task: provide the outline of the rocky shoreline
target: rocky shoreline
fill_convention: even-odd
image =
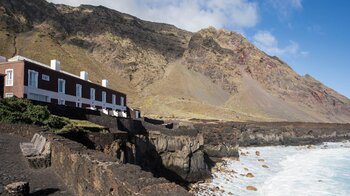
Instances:
[[[223,158],[212,170],[213,180],[191,184],[190,192],[196,195],[233,195],[249,195],[253,194],[262,195],[302,195],[299,186],[307,187],[308,193],[314,195],[323,191],[327,193],[322,195],[329,195],[329,193],[336,195],[348,195],[346,194],[338,194],[344,191],[348,193],[350,190],[346,188],[350,179],[347,173],[350,160],[349,152],[350,140],[345,140],[341,142],[327,142],[315,145],[289,146],[276,146],[244,147],[240,148],[240,158],[235,160],[228,158]],[[329,185],[330,187],[320,190],[320,185],[324,186]],[[291,192],[282,192],[283,187],[288,190],[294,190]]]
[[[247,123],[234,123],[236,128],[240,130],[240,134],[238,141],[240,146],[256,146],[293,145],[302,145],[319,144],[323,142],[335,142],[350,139],[350,124],[324,123],[316,123],[294,122],[251,122]]]
[[[283,122],[268,123],[250,122],[200,122],[194,123],[172,122],[164,122],[160,124],[156,124],[143,121],[124,121],[118,121],[118,127],[122,126],[124,131],[113,130],[109,133],[77,133],[63,134],[64,142],[52,141],[60,147],[53,147],[60,155],[62,149],[68,149],[73,146],[72,150],[66,152],[73,152],[71,161],[67,159],[67,164],[72,161],[76,163],[74,157],[83,152],[90,152],[83,156],[79,155],[86,164],[94,159],[96,153],[105,160],[115,162],[115,168],[125,167],[127,171],[139,170],[137,168],[126,166],[131,164],[140,167],[141,171],[147,171],[152,173],[152,178],[146,173],[141,175],[148,176],[150,181],[163,177],[184,187],[190,189],[189,185],[197,182],[210,181],[214,173],[223,169],[224,159],[238,159],[246,154],[240,152],[240,147],[254,146],[299,145],[315,144],[327,141],[338,141],[350,139],[350,124],[301,123]],[[20,135],[29,138],[35,133],[44,130],[24,125],[1,124],[0,132]],[[184,194],[184,189],[171,185],[173,191]],[[101,173],[93,174],[98,176],[103,174],[105,169],[98,167]],[[65,181],[71,181],[67,173]],[[191,194],[198,190],[192,187]],[[168,181],[163,181],[159,185],[166,183]],[[215,191],[221,191],[219,186]],[[79,194],[85,191],[79,189]],[[94,191],[90,186],[89,192]],[[47,136],[54,139],[58,137]],[[81,147],[76,149],[78,143]],[[86,169],[91,172],[91,167]],[[57,167],[62,174],[61,168]],[[260,155],[257,151],[256,157]],[[106,117],[106,121],[111,120]],[[132,186],[142,186],[136,184]],[[57,158],[53,160],[60,161]]]

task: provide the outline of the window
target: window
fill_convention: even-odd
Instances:
[[[124,106],[124,97],[120,97],[120,105],[123,106]]]
[[[90,88],[90,98],[91,100],[95,100],[95,89],[94,88]]]
[[[38,72],[32,70],[28,70],[28,86],[31,87],[38,88]]]
[[[32,93],[31,92],[28,96],[28,99],[39,101],[44,102],[49,102],[49,100],[48,96],[38,94]]]
[[[105,103],[106,103],[106,92],[104,91],[102,91],[102,102]]]
[[[50,81],[50,76],[48,75],[42,74],[42,80],[49,81]]]
[[[63,99],[58,99],[58,105],[65,105],[65,100]]]
[[[13,69],[6,69],[5,72],[6,73],[5,86],[13,86],[13,79],[14,75],[13,73]]]
[[[5,93],[5,98],[10,98],[14,96],[14,94],[12,93]]]
[[[58,79],[58,93],[63,93],[64,95],[65,91],[65,80],[61,79]]]
[[[116,95],[113,94],[112,97],[112,104],[115,105],[116,105]]]
[[[76,84],[76,97],[82,97],[82,85],[78,84]]]

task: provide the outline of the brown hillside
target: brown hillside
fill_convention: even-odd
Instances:
[[[55,58],[61,60],[63,69],[76,74],[81,70],[89,71],[93,81],[97,82],[104,78],[109,79],[112,87],[128,94],[129,105],[141,108],[146,115],[159,117],[188,119],[195,118],[228,120],[295,121],[350,122],[350,100],[322,84],[310,76],[300,76],[281,60],[267,55],[258,49],[237,33],[207,28],[195,33],[188,32],[167,24],[148,22],[101,6],[97,7],[85,5],[74,7],[49,3],[43,0],[0,0],[0,55],[8,57],[18,54],[46,63]]]

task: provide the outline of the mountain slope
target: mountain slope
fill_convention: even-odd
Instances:
[[[81,70],[89,71],[93,81],[97,82],[104,78],[109,79],[112,87],[127,93],[130,105],[141,108],[144,114],[157,117],[190,119],[194,118],[232,120],[293,121],[350,122],[350,100],[322,84],[310,76],[300,76],[281,60],[267,55],[258,49],[237,33],[209,28],[193,33],[179,29],[172,25],[148,22],[101,6],[97,7],[85,5],[74,7],[49,3],[43,0],[0,0],[0,55],[8,57],[18,54],[46,63],[55,58],[61,60],[63,69],[76,74]]]

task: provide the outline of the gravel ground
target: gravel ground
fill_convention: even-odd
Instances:
[[[0,196],[3,189],[3,187],[11,183],[21,181],[25,181],[29,182],[31,195],[72,195],[67,189],[63,182],[55,173],[51,168],[41,169],[37,170],[29,168],[29,166],[26,160],[21,153],[19,145],[22,142],[27,142],[27,139],[17,136],[0,133]]]

